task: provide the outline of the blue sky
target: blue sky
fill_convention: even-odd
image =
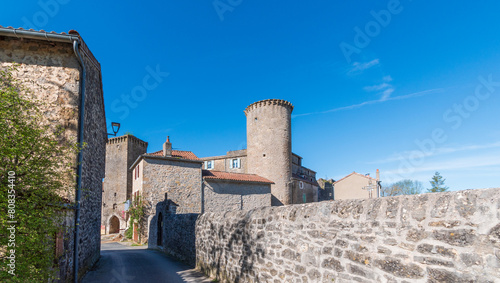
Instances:
[[[500,186],[500,19],[500,3],[496,1],[455,1],[451,3],[420,1],[261,1],[235,0],[197,1],[104,1],[43,0],[38,1],[8,1],[0,12],[1,25],[64,32],[74,29],[80,33],[102,66],[107,122],[121,122],[121,134],[129,132],[149,143],[149,151],[159,150],[167,135],[171,136],[174,148],[192,151],[200,157],[223,154],[227,151],[245,148],[246,135],[244,110],[246,106],[261,99],[278,98],[290,101],[295,105],[292,123],[293,151],[304,158],[304,165],[318,172],[318,177],[338,179],[354,171],[374,174],[378,167],[384,184],[407,178],[421,181],[427,189],[434,171],[439,171],[452,190]]]

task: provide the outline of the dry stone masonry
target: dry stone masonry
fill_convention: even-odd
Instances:
[[[500,282],[500,189],[486,189],[362,200],[345,200],[279,207],[268,207],[251,210],[222,213],[205,213],[198,218],[196,228],[196,265],[207,274],[216,277],[223,282]]]

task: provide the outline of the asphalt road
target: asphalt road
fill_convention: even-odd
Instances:
[[[102,243],[101,248],[101,258],[93,269],[86,274],[82,281],[84,283],[102,282],[111,283],[119,283],[138,282],[142,283],[157,282],[175,283],[194,282],[212,282],[211,280],[187,266],[169,258],[160,252],[153,250],[148,250],[144,247],[130,247],[114,242],[112,243]]]

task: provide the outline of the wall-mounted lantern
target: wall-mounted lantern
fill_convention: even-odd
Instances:
[[[107,134],[115,137],[120,128],[120,124],[121,123],[113,122],[111,123],[113,132],[112,134],[110,133]]]

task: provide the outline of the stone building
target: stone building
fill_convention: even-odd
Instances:
[[[108,145],[114,149],[107,152],[107,168],[114,168],[112,173],[107,174],[104,182],[103,221],[107,233],[118,231],[109,227],[119,219],[121,231],[127,221],[126,214],[121,214],[123,208],[119,204],[131,199],[136,195],[141,195],[146,205],[146,215],[142,226],[146,228],[141,238],[147,240],[148,234],[155,233],[157,225],[151,222],[162,220],[157,210],[158,204],[169,202],[175,203],[175,211],[180,214],[252,209],[265,206],[312,202],[318,201],[318,185],[316,181],[316,172],[307,168],[302,165],[302,157],[292,152],[291,145],[291,115],[293,108],[292,103],[282,100],[270,99],[253,103],[245,109],[247,120],[247,149],[226,152],[226,155],[198,158],[193,152],[172,150],[172,144],[168,137],[162,150],[146,154],[146,146],[133,153],[130,148],[122,147],[118,150],[118,144],[123,138],[110,139]],[[138,156],[126,173],[123,164],[126,157]],[[132,187],[131,195],[124,192]],[[134,176],[125,181],[125,175]],[[122,163],[118,168],[117,163]]]
[[[292,152],[291,159],[291,175],[287,182],[287,189],[282,191],[287,192],[288,204],[292,204],[314,202],[318,202],[318,190],[319,186],[316,180],[316,172],[303,166],[302,165],[302,157]],[[247,155],[248,149],[233,151],[228,151],[225,155],[200,158],[204,162],[203,169],[211,171],[218,171],[238,173],[251,173],[261,176],[255,171],[261,172],[265,172],[261,167],[258,161],[254,164],[250,164],[249,159]],[[272,197],[273,202],[272,205],[281,205],[285,204],[275,196],[281,192],[275,184],[270,187],[276,192]],[[266,154],[269,159],[275,158],[280,159],[279,156],[273,156],[262,152],[262,155]],[[274,177],[265,177],[275,183]],[[275,176],[282,176],[278,171],[275,175],[269,174]],[[271,161],[268,166],[272,167],[273,162]],[[273,150],[267,150],[264,152],[273,152]]]
[[[336,182],[332,179],[323,179],[321,178],[317,180],[319,187],[318,192],[319,190],[318,197],[318,201],[321,201],[334,200],[333,187],[333,183]]]
[[[292,127],[291,116],[294,107],[290,102],[279,99],[266,99],[250,104],[245,110],[247,129],[247,149],[235,151],[229,151],[226,155],[207,157],[202,158],[205,170],[211,170],[255,174],[270,180],[274,183],[271,187],[272,198],[271,202],[273,206],[299,203],[314,202],[318,201],[318,184],[316,180],[316,172],[302,165],[302,157],[292,152]]]
[[[258,175],[270,180],[274,183],[271,187],[272,197],[272,206],[313,202],[318,202],[318,185],[316,181],[316,172],[302,165],[302,157],[292,152],[291,135],[291,114],[293,110],[293,105],[287,101],[276,99],[269,99],[252,103],[245,110],[247,129],[247,150],[230,151],[224,156],[203,157],[204,169],[209,170],[254,174]]]
[[[139,234],[137,240],[144,242],[148,240],[150,235],[155,235],[159,241],[148,242],[151,247],[156,242],[161,242],[161,236],[157,236],[158,231],[161,231],[162,223],[165,213],[191,214],[199,214],[208,211],[221,211],[244,210],[271,205],[271,187],[272,182],[264,178],[253,174],[249,174],[206,170],[202,169],[204,162],[191,152],[187,151],[174,151],[168,138],[163,150],[149,154],[140,155],[130,168],[133,173],[132,190],[133,196],[140,196],[145,206],[145,214],[140,224],[141,229],[134,225],[134,235]],[[167,202],[172,209],[167,209]]]
[[[335,200],[348,199],[361,199],[376,198],[380,197],[380,180],[379,171],[377,168],[376,178],[369,177],[369,174],[365,175],[354,172],[339,180],[333,183],[334,198]]]
[[[61,126],[64,130],[61,137],[71,142],[84,142],[86,146],[81,153],[81,170],[79,182],[84,189],[76,190],[74,194],[80,196],[79,205],[67,213],[67,222],[60,224],[65,227],[66,236],[56,243],[56,249],[65,251],[57,254],[61,281],[71,281],[75,274],[75,267],[79,266],[77,276],[81,277],[100,257],[100,224],[102,181],[105,171],[105,148],[107,136],[102,86],[101,67],[79,34],[72,30],[68,34],[0,27],[0,69],[5,69],[17,64],[16,70],[13,75],[28,86],[37,98],[47,103],[42,109],[45,123],[55,129]],[[79,209],[79,229],[74,229],[77,219],[75,215],[76,209]],[[75,163],[66,165],[74,168],[80,156],[74,156]]]
[[[148,143],[141,140],[131,135],[123,136],[109,139],[106,145],[106,164],[108,164],[105,177],[103,182],[102,203],[102,209],[101,226],[103,226],[106,234],[110,234],[122,232],[126,229],[127,221],[125,210],[125,203],[131,199],[132,191],[132,182],[133,178],[132,173],[129,168],[136,159],[142,154],[147,152]]]

